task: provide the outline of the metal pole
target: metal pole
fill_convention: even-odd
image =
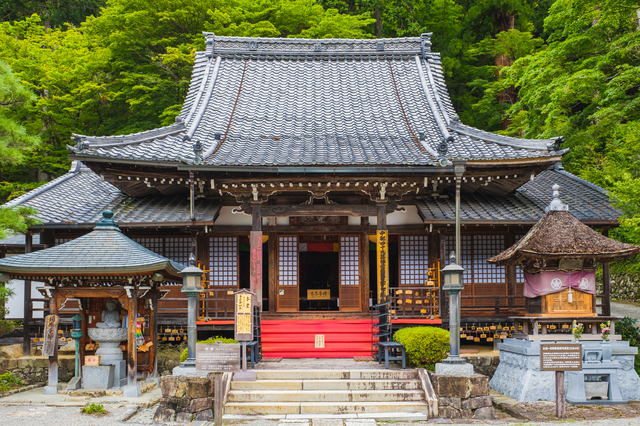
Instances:
[[[196,317],[197,300],[198,292],[187,292],[188,302],[188,355],[187,359],[184,364],[184,366],[195,366],[195,351],[197,338]]]

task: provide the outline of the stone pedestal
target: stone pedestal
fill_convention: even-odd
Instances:
[[[114,365],[102,365],[98,366],[82,366],[82,376],[84,389],[91,390],[105,390],[109,389],[113,386],[114,378]]]
[[[123,392],[123,396],[128,397],[138,397],[142,394],[140,385],[128,385],[122,387]]]
[[[522,402],[535,401],[555,401],[555,373],[551,371],[540,371],[540,343],[553,343],[553,341],[536,342],[510,338],[497,345],[500,352],[500,363],[490,383],[491,388],[507,396]],[[583,368],[580,375],[565,373],[565,389],[567,389],[567,401],[571,398],[569,389],[579,389],[576,381],[584,381],[583,376],[587,374],[599,374],[608,375],[611,379],[611,385],[618,388],[622,401],[635,400],[640,400],[640,379],[634,369],[634,358],[638,348],[630,347],[627,341],[610,342],[611,352],[611,361],[592,363],[583,362]],[[583,351],[593,351],[601,350],[602,343],[598,341],[582,341]],[[574,381],[573,387],[570,379]]]
[[[102,360],[101,365],[114,365],[114,376],[113,387],[121,387],[126,385],[127,381],[126,375],[127,371],[126,360],[120,360],[117,361],[113,360],[105,360],[107,361]]]
[[[44,395],[58,395],[58,391],[61,390],[62,390],[62,385],[58,385],[56,386],[45,386],[43,392]]]
[[[207,377],[209,373],[207,372],[196,372],[195,366],[191,367],[192,366],[186,366],[180,365],[182,366],[175,367],[172,371],[172,376],[178,376],[201,377]]]
[[[474,374],[474,370],[473,365],[466,363],[461,363],[457,364],[451,363],[446,363],[437,363],[435,367],[435,371],[437,375],[456,376],[462,376],[466,377],[470,376]]]

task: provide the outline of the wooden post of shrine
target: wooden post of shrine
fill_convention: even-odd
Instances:
[[[153,344],[151,348],[151,354],[153,361],[153,368],[152,373],[150,377],[151,381],[156,381],[159,385],[158,362],[157,358],[158,336],[158,322],[157,324],[158,298],[159,290],[156,283],[156,287],[151,290],[150,298],[151,306],[152,310],[150,318],[150,324],[151,340]]]
[[[370,304],[370,286],[369,279],[370,281],[369,270],[369,217],[361,217],[361,226],[363,227],[364,231],[361,236],[361,278],[361,299],[362,301],[361,306],[362,312],[368,312]]]
[[[254,204],[252,207],[252,229],[250,233],[250,291],[255,294],[256,302],[261,312],[262,309],[262,228],[262,218],[260,205]]]
[[[132,286],[124,286],[128,294],[127,329],[128,327],[127,354],[127,386],[124,387],[123,392],[124,396],[131,397],[136,397],[141,395],[141,390],[137,383],[137,344],[136,340],[137,314],[137,305],[138,301],[137,296],[137,289]]]
[[[31,355],[30,346],[31,348],[30,328],[32,313],[32,300],[31,289],[32,285],[31,280],[24,280],[24,299],[23,322],[23,353],[26,357]],[[27,232],[25,235],[25,254],[32,252],[32,246],[33,236],[31,232]]]
[[[611,291],[610,278],[610,270],[609,263],[603,263],[603,293],[601,301],[602,305],[602,316],[611,316],[611,312],[610,295]],[[606,226],[602,230],[602,234],[607,237],[608,237],[609,230]]]
[[[276,217],[268,218],[269,222],[268,238],[269,236],[268,251],[268,259],[269,265],[268,275],[269,313],[276,313],[277,307],[277,234],[273,230],[276,225]]]
[[[58,391],[61,387],[58,383],[58,333],[57,329],[58,325],[58,315],[57,292],[55,287],[46,287],[50,294],[50,310],[49,314],[45,319],[45,341],[43,345],[43,355],[49,356],[48,375],[48,384],[44,389],[44,395],[57,395]]]

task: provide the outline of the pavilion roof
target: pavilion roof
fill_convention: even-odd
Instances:
[[[430,34],[412,38],[364,40],[330,39],[325,40],[224,37],[206,33],[206,52],[197,52],[189,91],[176,123],[165,127],[129,135],[100,137],[74,135],[76,146],[70,148],[76,158],[91,161],[114,161],[141,164],[148,162],[163,165],[198,165],[214,167],[290,166],[436,166],[442,158],[483,162],[496,160],[543,161],[556,159],[567,150],[559,150],[560,139],[521,139],[489,133],[462,124],[454,111],[445,82],[439,53],[431,52]]]
[[[122,234],[111,218],[114,213],[106,211],[102,220],[90,233],[60,245],[26,254],[8,257],[0,260],[0,273],[7,273],[13,276],[65,276],[69,277],[86,276],[145,275],[159,272],[168,280],[174,282],[182,282],[180,272],[186,267],[149,250]]]
[[[623,243],[609,238],[582,223],[568,211],[568,206],[560,201],[558,192],[559,186],[554,184],[554,198],[541,219],[518,242],[501,253],[489,259],[488,262],[500,265],[514,264],[529,259],[592,259],[604,263],[626,258],[640,253],[640,246]]]

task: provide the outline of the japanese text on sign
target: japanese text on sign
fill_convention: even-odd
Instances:
[[[307,299],[312,300],[323,300],[330,299],[330,290],[328,289],[316,289],[312,290],[307,290]]]
[[[251,299],[252,295],[249,293],[242,294],[237,294],[237,302],[236,300],[237,311],[235,311],[239,314],[251,314]]]
[[[582,344],[567,344],[561,343],[559,344],[540,344],[541,366],[541,371],[578,371],[582,370]]]
[[[196,372],[231,372],[240,371],[240,344],[224,344],[220,343],[208,344],[202,344],[198,343],[196,346]]]

